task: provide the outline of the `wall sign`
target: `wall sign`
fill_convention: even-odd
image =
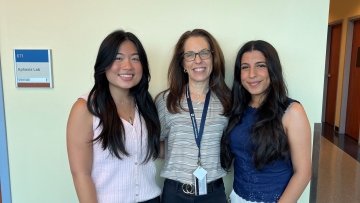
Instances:
[[[39,88],[37,87],[52,88],[53,86],[52,74],[51,57],[51,53],[50,49],[14,49],[15,76],[16,87],[25,88]]]

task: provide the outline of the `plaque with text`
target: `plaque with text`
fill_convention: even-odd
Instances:
[[[15,74],[16,87],[23,88],[51,88],[53,87],[51,59],[51,53],[50,49],[14,49]]]

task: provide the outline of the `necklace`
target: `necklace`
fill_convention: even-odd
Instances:
[[[134,123],[134,117],[136,110],[135,112],[136,105],[133,97],[132,99],[128,100],[124,100],[118,101],[117,105],[118,111],[119,116],[125,120],[130,124],[133,125]]]

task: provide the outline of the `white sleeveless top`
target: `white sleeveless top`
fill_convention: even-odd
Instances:
[[[131,203],[145,201],[156,197],[161,194],[161,190],[157,184],[155,179],[156,173],[156,169],[154,161],[150,160],[146,164],[142,163],[146,155],[147,139],[147,130],[145,122],[136,108],[134,121],[132,126],[127,120],[122,119],[126,135],[125,146],[126,150],[129,154],[129,156],[122,156],[122,160],[119,159],[111,155],[108,149],[103,150],[100,143],[93,143],[93,155],[92,176],[96,189],[98,201],[100,203]],[[94,138],[98,137],[102,129],[101,125],[98,128],[99,118],[94,116],[93,119],[93,126]],[[85,95],[85,100],[88,98]]]

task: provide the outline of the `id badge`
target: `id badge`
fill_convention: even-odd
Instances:
[[[203,195],[207,194],[207,171],[203,168],[201,166],[197,166],[199,167],[193,172],[194,181],[195,185],[195,195]]]

